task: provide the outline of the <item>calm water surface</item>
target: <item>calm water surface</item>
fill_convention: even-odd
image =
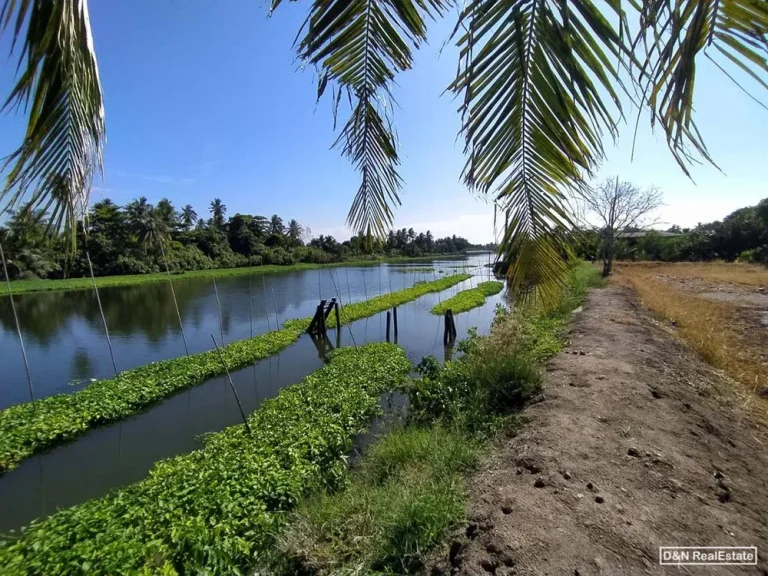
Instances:
[[[35,519],[103,494],[109,490],[143,479],[156,461],[201,447],[201,435],[242,421],[226,378],[217,378],[172,397],[125,421],[93,430],[73,442],[28,459],[16,469],[0,477],[0,532],[17,529]],[[28,296],[70,298],[69,303],[80,302],[81,308],[56,315],[49,325],[27,308],[25,329],[32,336],[35,318],[50,328],[50,339],[30,337],[29,350],[33,371],[33,384],[43,384],[46,373],[54,381],[46,384],[50,394],[78,389],[68,384],[80,364],[88,367],[87,375],[110,376],[112,366],[100,328],[100,317],[85,304],[88,295],[79,292]],[[320,367],[331,348],[385,340],[386,317],[384,312],[329,333],[329,341],[321,344],[305,336],[281,353],[231,374],[247,414],[257,408],[261,402]],[[120,295],[120,291],[133,292],[133,287],[109,290],[111,302],[122,302],[134,310],[125,314],[115,303],[106,317],[114,321],[114,346],[120,370],[184,353],[173,302],[161,295],[168,284],[141,286],[143,297]],[[427,295],[398,308],[399,342],[414,362],[431,353],[442,360],[452,353],[442,345],[442,319],[428,312],[436,303],[487,278],[487,269],[477,266],[472,279],[441,293]],[[333,281],[340,283],[344,302],[347,270],[339,267],[331,274],[326,270],[264,277],[270,301],[274,286],[280,320],[312,315],[317,304],[319,290],[326,299],[336,294]],[[211,281],[174,281],[191,352],[206,350],[212,331],[218,338],[219,318]],[[216,280],[222,304],[224,337],[226,342],[250,336],[250,320],[248,308],[249,277]],[[432,279],[432,274],[398,273],[394,267],[348,269],[352,301],[388,292],[390,279],[394,291],[410,286],[418,279]],[[487,332],[501,294],[488,299],[484,306],[456,316],[459,339],[466,335],[468,327],[477,327],[480,334]],[[274,307],[265,307],[254,289],[253,312],[254,334],[275,328]],[[3,318],[2,370],[15,359],[7,350],[14,342],[7,319]],[[23,366],[17,363],[12,373],[16,400],[24,400],[25,384]],[[143,301],[151,293],[171,308],[171,315],[159,312],[163,307]],[[93,344],[80,352],[86,363],[66,356],[86,341]],[[450,274],[455,262],[437,264]],[[46,305],[34,305],[40,315]],[[485,259],[476,257],[472,263],[481,264]],[[77,345],[71,341],[76,331]],[[260,277],[254,279],[262,289]]]

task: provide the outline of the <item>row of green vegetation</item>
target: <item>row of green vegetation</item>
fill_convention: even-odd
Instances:
[[[402,273],[406,274],[411,273],[434,273],[436,268],[430,267],[422,267],[404,266],[402,267],[393,267],[392,271],[396,273]]]
[[[50,447],[78,436],[93,427],[116,421],[134,414],[152,403],[224,373],[224,368],[215,350],[157,362],[120,373],[118,377],[94,382],[84,389],[73,394],[55,395],[40,400],[15,405],[0,412],[0,472],[14,467],[25,458]],[[221,350],[228,369],[238,369],[277,353],[297,340],[309,325],[311,318],[286,321],[282,329],[226,345]],[[343,324],[367,317],[415,299],[425,294],[444,290],[469,278],[467,274],[458,274],[342,307],[340,316]],[[335,318],[332,314],[328,319],[329,326],[335,326]]]
[[[338,486],[345,472],[345,456],[355,435],[365,428],[378,410],[379,394],[401,384],[412,367],[403,350],[395,345],[377,343],[334,351],[330,363],[267,401],[248,417],[252,436],[240,424],[206,437],[204,449],[157,463],[145,480],[74,507],[58,511],[48,519],[32,523],[21,534],[6,536],[0,543],[0,573],[6,576],[93,574],[243,574],[259,560],[285,516],[281,512],[292,509],[302,494],[313,488]]]
[[[600,285],[600,269],[582,264],[572,271],[570,286],[562,293],[558,307],[548,312],[536,307],[517,308],[512,313],[500,307],[489,336],[480,338],[474,335],[459,344],[465,356],[440,366],[434,358],[425,358],[419,366],[422,378],[409,382],[404,389],[410,400],[410,413],[406,420],[383,435],[379,442],[371,447],[338,488],[322,488],[302,499],[285,529],[278,535],[271,562],[275,574],[406,574],[423,572],[425,557],[450,534],[452,530],[465,521],[465,482],[489,441],[501,433],[512,433],[525,421],[520,409],[541,387],[540,367],[562,347],[562,333],[572,310],[581,304],[589,287]]]
[[[185,279],[271,274],[292,272],[342,266],[375,266],[384,263],[391,263],[433,261],[436,257],[432,256],[420,257],[389,257],[384,256],[355,260],[347,260],[339,262],[329,262],[325,264],[300,262],[288,265],[263,265],[247,267],[205,269],[173,272],[172,280]],[[16,280],[11,283],[11,289],[14,294],[31,292],[93,289],[94,281],[88,277],[79,277],[53,280],[36,278],[20,280]],[[124,286],[165,281],[168,282],[168,275],[164,272],[95,277],[95,282],[98,287]],[[440,255],[439,258],[450,260],[467,258],[463,254]],[[8,295],[7,290],[0,290],[0,297]],[[392,269],[396,272],[404,271],[399,267]]]
[[[368,317],[374,314],[405,303],[431,292],[438,292],[449,288],[470,278],[470,274],[457,274],[426,282],[416,283],[410,288],[385,294],[371,299],[346,305],[343,309],[340,318],[343,324],[362,318]],[[285,328],[298,328],[303,331],[309,327],[312,318],[289,320],[284,323]],[[332,328],[336,326],[335,316],[331,315],[327,321],[327,326]]]
[[[454,313],[464,312],[483,305],[488,297],[499,293],[503,288],[503,282],[495,281],[486,281],[478,284],[477,287],[461,291],[454,296],[434,306],[431,310],[431,314],[441,315],[450,310]]]
[[[466,239],[455,236],[435,239],[430,231],[417,234],[413,229],[393,231],[386,238],[374,239],[360,233],[343,242],[325,234],[311,239],[311,232],[293,219],[286,222],[276,214],[270,218],[239,213],[227,218],[227,208],[218,197],[210,203],[210,219],[200,218],[190,204],[179,210],[165,197],[154,206],[143,196],[122,207],[107,199],[95,203],[84,221],[78,222],[75,235],[53,231],[46,212],[24,207],[12,214],[0,231],[0,238],[8,263],[8,273],[11,279],[58,279],[89,277],[90,271],[86,251],[90,256],[95,276],[136,275],[164,272],[167,266],[173,272],[272,265],[321,264],[354,260],[412,257],[462,253],[473,247]]]

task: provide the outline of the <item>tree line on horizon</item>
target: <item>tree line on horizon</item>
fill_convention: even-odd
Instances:
[[[667,262],[682,261],[694,262],[718,260],[768,264],[768,197],[755,205],[740,208],[722,219],[688,228],[672,225],[664,231],[630,227],[623,231],[624,237],[618,239],[616,246],[616,260],[663,261]],[[600,257],[601,245],[601,230],[591,230],[583,233],[576,243],[577,256],[594,261]]]
[[[311,238],[311,231],[294,219],[286,221],[277,214],[268,217],[238,213],[227,218],[227,206],[217,197],[209,203],[209,218],[201,217],[189,203],[179,210],[165,197],[154,205],[143,196],[121,207],[108,198],[94,203],[85,220],[78,221],[76,235],[53,231],[45,211],[26,208],[13,212],[0,230],[0,241],[4,250],[10,279],[18,279],[83,277],[90,274],[88,260],[89,255],[95,276],[156,273],[165,271],[165,265],[173,274],[191,270],[256,266],[264,264],[287,265],[298,263],[328,263],[354,259],[372,259],[384,256],[419,256],[435,254],[461,253],[474,246],[466,239],[455,235],[437,239],[429,231],[417,233],[411,228],[390,231],[387,237],[380,240],[361,233],[341,242],[329,234]]]

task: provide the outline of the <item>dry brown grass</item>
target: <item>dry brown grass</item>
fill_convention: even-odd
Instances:
[[[758,326],[749,311],[728,302],[714,301],[699,297],[682,283],[668,280],[699,278],[714,284],[742,284],[747,286],[768,285],[768,271],[764,268],[738,264],[664,264],[645,264],[621,265],[617,270],[616,281],[629,285],[635,289],[643,305],[675,325],[679,336],[708,363],[722,370],[741,386],[734,392],[742,399],[752,417],[764,424],[768,424],[768,399],[759,396],[757,392],[768,385],[768,335],[763,327]]]
[[[681,279],[686,278],[698,278],[706,281],[739,284],[750,286],[768,286],[768,269],[764,266],[748,264],[719,262],[691,263],[685,262],[675,263],[653,262],[622,262],[617,266],[620,271],[632,276],[654,274],[661,274]]]

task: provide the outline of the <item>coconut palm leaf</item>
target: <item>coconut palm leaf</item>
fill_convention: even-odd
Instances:
[[[454,2],[447,0],[314,0],[297,46],[301,58],[319,68],[318,98],[322,95],[329,84],[334,85],[334,102],[337,109],[344,91],[350,96],[351,112],[334,146],[339,147],[361,173],[362,179],[348,215],[348,225],[359,231],[371,230],[378,236],[383,236],[393,220],[391,206],[399,204],[399,194],[402,182],[397,170],[399,162],[397,139],[391,123],[391,86],[396,74],[412,67],[412,53],[426,37],[426,18],[438,14]],[[273,9],[281,2],[273,0]]]
[[[625,18],[617,2],[609,3],[618,26],[611,24],[592,2],[585,0],[472,0],[466,4],[456,36],[460,52],[460,70],[450,89],[463,98],[461,109],[468,159],[464,172],[464,180],[471,188],[493,195],[509,221],[500,249],[510,265],[508,275],[513,292],[531,294],[530,288],[538,286],[537,295],[551,301],[562,285],[570,254],[564,233],[570,223],[565,203],[566,194],[578,192],[603,157],[602,134],[615,134],[616,120],[621,117],[617,64],[626,53],[619,34]]]
[[[634,6],[640,13],[640,28],[633,47],[645,49],[644,62],[638,75],[644,100],[653,112],[652,121],[664,130],[669,147],[681,168],[688,174],[688,165],[698,155],[711,162],[713,161],[693,120],[693,101],[698,57],[704,55],[731,79],[744,89],[728,67],[745,75],[760,88],[768,89],[768,3],[764,0],[647,0]]]
[[[101,167],[101,154],[105,125],[101,90],[91,34],[86,0],[5,0],[0,15],[0,30],[13,32],[12,52],[20,45],[17,81],[4,105],[4,109],[25,109],[28,113],[28,123],[23,142],[5,161],[3,170],[8,170],[6,181],[0,196],[4,210],[11,210],[19,202],[51,212],[51,221],[56,229],[63,225],[74,231],[75,219],[85,211],[93,170]],[[22,43],[18,42],[26,23],[26,30]]]

